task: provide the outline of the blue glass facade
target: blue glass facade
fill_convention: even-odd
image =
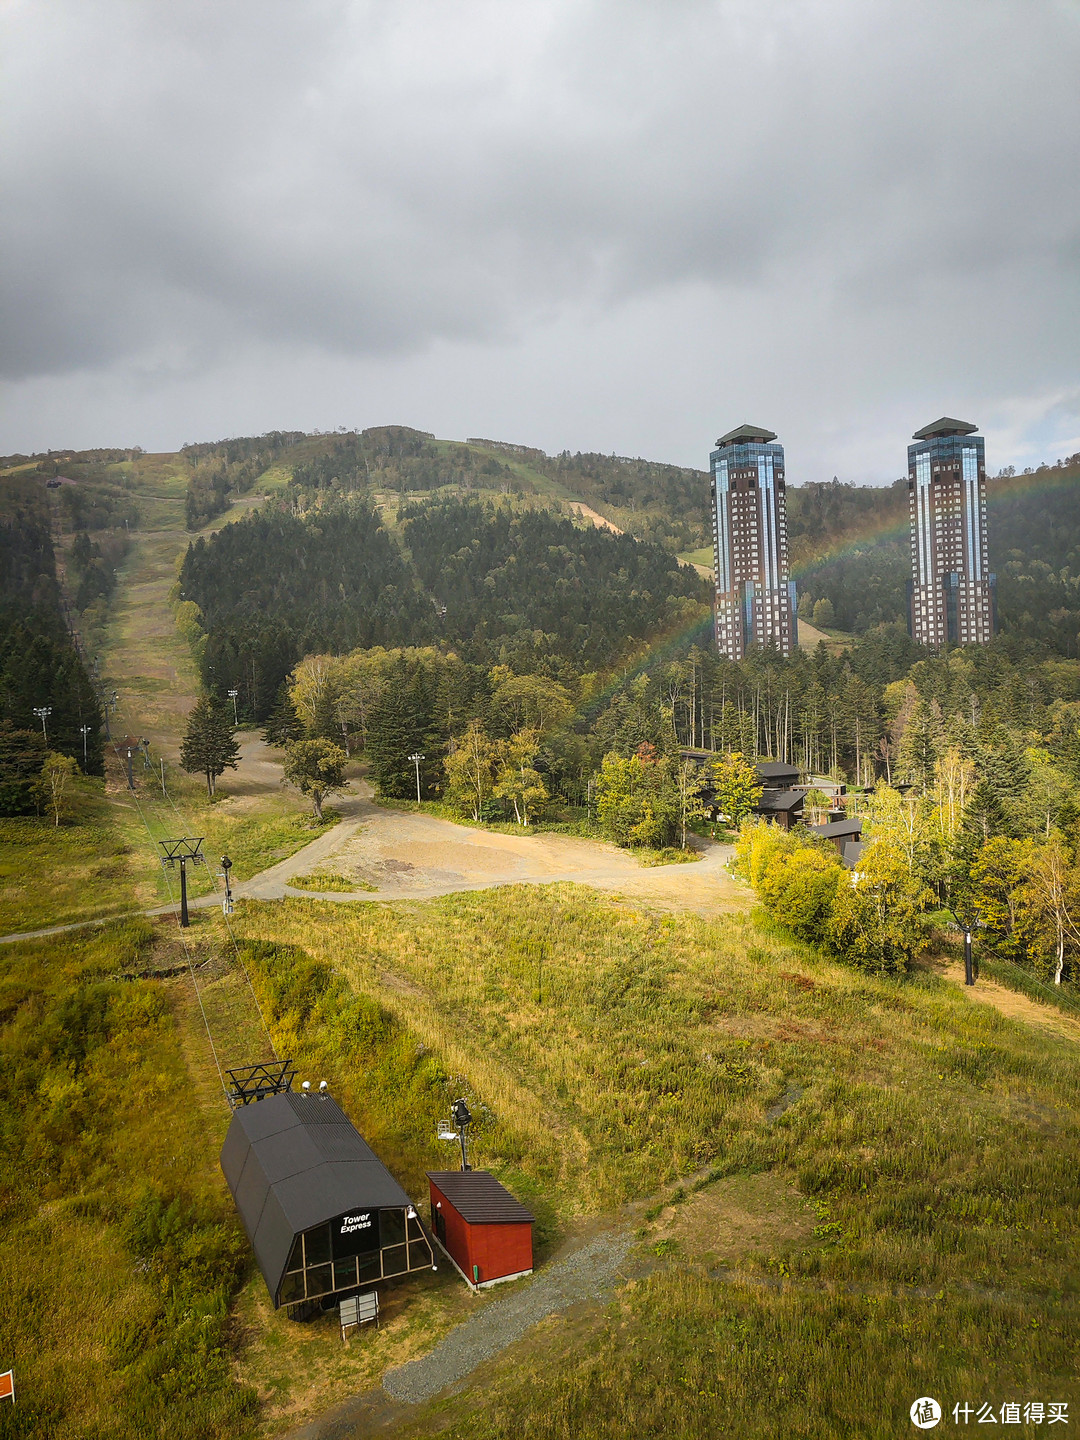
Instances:
[[[987,571],[984,439],[959,422],[940,422],[941,430],[924,432],[908,448],[908,479],[911,538],[911,580],[909,584],[909,626],[912,636],[921,643],[937,649],[948,644],[986,643],[994,633],[996,577]]]
[[[774,438],[766,439],[736,432],[719,443],[711,455],[716,641],[720,655],[739,660],[751,645],[774,646],[785,656],[797,642],[794,587],[788,573],[784,449]]]

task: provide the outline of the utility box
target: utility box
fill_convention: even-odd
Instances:
[[[533,1268],[532,1237],[533,1217],[491,1174],[481,1171],[429,1172],[432,1229],[442,1247],[471,1289],[482,1289],[529,1274]]]

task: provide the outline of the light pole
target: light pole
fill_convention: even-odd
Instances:
[[[149,758],[150,742],[148,738],[142,738],[139,742],[143,752],[144,768],[149,769],[153,768]]]
[[[88,736],[93,727],[83,724],[80,728],[80,732],[83,738],[84,764],[84,769],[88,762]]]
[[[417,804],[419,805],[421,801],[421,791],[420,772],[419,767],[421,762],[425,760],[425,755],[420,753],[414,753],[407,758],[414,763],[416,775]]]
[[[34,707],[33,712],[41,721],[43,730],[43,736],[47,745],[48,741],[47,732],[47,719],[52,713],[52,706],[44,706],[42,707]]]
[[[234,727],[238,727],[237,699],[238,695],[238,689],[234,688],[228,690],[228,696],[232,699],[234,711]]]
[[[223,902],[223,914],[227,916],[232,913],[233,909],[232,895],[230,883],[230,872],[233,863],[226,853],[221,857],[222,875],[225,885],[225,896]]]
[[[467,1131],[472,1119],[468,1106],[464,1098],[460,1098],[451,1105],[451,1112],[454,1122],[457,1126],[460,1138],[462,1162],[462,1171],[467,1172],[471,1168],[467,1161]]]
[[[133,749],[129,744],[126,748],[126,765],[128,785],[130,790],[134,792],[134,784],[132,768],[132,763]]]

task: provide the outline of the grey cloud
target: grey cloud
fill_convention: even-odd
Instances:
[[[942,297],[1002,317],[996,348],[977,356],[999,394],[1015,393],[1040,337],[1065,312],[1075,327],[1080,236],[1080,11],[1067,3],[901,0],[549,1],[521,7],[476,0],[165,2],[161,0],[21,0],[6,11],[6,138],[1,163],[5,328],[1,371],[15,381],[143,366],[205,367],[261,347],[304,349],[349,363],[421,355],[433,345],[515,347],[569,315],[585,327],[629,304],[699,285],[716,301],[712,315],[768,315],[770,337],[745,336],[740,357],[767,389],[778,337],[793,350],[791,365],[836,367],[839,389],[863,389],[868,354],[884,387],[926,370],[919,334],[943,328]],[[1051,334],[1030,381],[1037,388],[1069,364],[1065,339]],[[643,347],[678,345],[660,320]]]

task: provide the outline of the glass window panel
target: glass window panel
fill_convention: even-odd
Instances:
[[[419,1219],[415,1217],[408,1220],[408,1237],[410,1240],[423,1238],[423,1231]]]
[[[330,1246],[330,1228],[328,1223],[314,1228],[305,1232],[305,1238],[306,1264],[308,1268],[329,1262],[331,1257]]]
[[[335,1257],[340,1258],[378,1250],[380,1243],[380,1211],[375,1209],[348,1212],[331,1223],[333,1250]]]
[[[382,1272],[381,1265],[380,1252],[376,1251],[359,1257],[359,1283],[363,1283],[380,1278]]]
[[[409,1269],[413,1269],[430,1267],[432,1263],[432,1254],[429,1244],[424,1238],[417,1240],[410,1240],[409,1247]]]
[[[355,1258],[334,1261],[334,1286],[335,1290],[351,1288],[358,1283],[357,1274],[357,1262]]]
[[[333,1289],[332,1267],[329,1263],[314,1268],[310,1268],[305,1272],[307,1292],[307,1297],[310,1298],[330,1293]]]
[[[383,1275],[387,1276],[405,1273],[408,1267],[405,1244],[401,1244],[383,1250]]]
[[[405,1213],[403,1209],[383,1209],[380,1213],[380,1237],[383,1248],[400,1244],[405,1240]]]
[[[294,1303],[304,1300],[304,1283],[303,1272],[301,1271],[285,1277],[281,1285],[279,1303],[282,1305]]]
[[[295,1271],[303,1268],[303,1235],[297,1235],[294,1241],[288,1262],[286,1266],[286,1271]]]

